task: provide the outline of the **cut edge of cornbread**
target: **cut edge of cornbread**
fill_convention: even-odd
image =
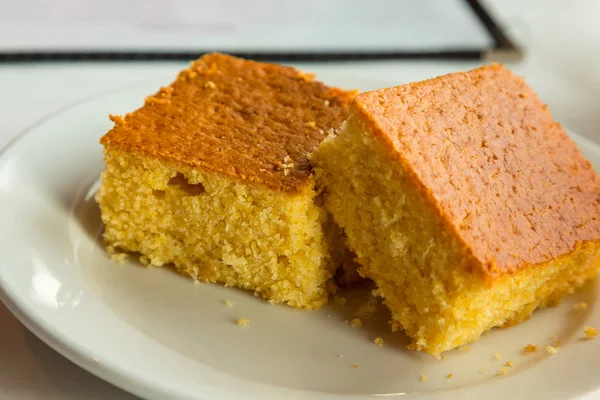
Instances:
[[[216,282],[249,290],[273,302],[284,303],[297,308],[316,309],[325,303],[333,285],[332,279],[345,245],[336,242],[340,238],[330,230],[324,231],[324,227],[331,223],[325,210],[314,203],[318,193],[308,184],[301,193],[290,193],[236,181],[220,175],[157,159],[138,155],[108,145],[104,151],[106,168],[102,175],[102,184],[96,196],[105,226],[104,238],[107,246],[122,251],[140,253],[140,259],[144,264],[158,266],[172,263],[178,272],[204,282]]]
[[[438,357],[441,353],[477,339],[482,333],[491,328],[521,321],[529,317],[535,309],[555,304],[595,275],[600,265],[600,240],[577,243],[573,251],[542,263],[524,266],[511,273],[495,275],[487,273],[454,234],[447,229],[434,206],[426,201],[409,172],[390,149],[380,140],[351,108],[350,117],[337,137],[329,136],[312,155],[311,159],[325,188],[326,206],[338,224],[344,229],[350,249],[356,253],[360,274],[373,280],[378,288],[377,293],[392,313],[392,328],[403,330],[413,341],[412,348],[432,354]]]

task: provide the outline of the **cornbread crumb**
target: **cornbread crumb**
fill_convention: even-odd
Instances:
[[[382,347],[384,342],[382,338],[378,337],[373,340],[373,341],[378,347]]]
[[[599,332],[597,329],[592,327],[586,326],[584,329],[585,336],[589,339],[594,338],[594,337],[598,336]]]
[[[224,306],[231,307],[233,306],[233,302],[230,300],[225,300],[224,304],[226,305]]]
[[[421,381],[427,381],[428,377],[426,373],[423,373],[421,376]]]
[[[451,379],[453,377],[453,373],[449,373],[446,377],[447,379]]]
[[[115,253],[110,255],[111,260],[118,263],[118,264],[124,265],[127,258],[127,254],[125,253]]]
[[[509,370],[509,368],[508,367],[504,367],[500,369],[499,374],[501,376],[506,376],[508,374]]]
[[[470,350],[470,346],[468,345],[464,345],[459,348],[460,351],[469,352]]]
[[[528,345],[523,348],[523,352],[526,353],[531,353],[536,352],[540,350],[540,347],[537,345],[528,344]]]
[[[345,305],[347,303],[347,299],[345,297],[339,296],[335,295],[337,296],[334,296],[334,302],[337,304],[341,305]]]
[[[214,89],[216,88],[216,84],[212,81],[208,81],[205,83],[205,87],[207,88]]]
[[[511,361],[507,361],[505,364],[506,367],[513,367],[514,365],[515,364]]]
[[[246,326],[249,322],[249,320],[244,318],[239,318],[237,321],[237,325],[242,326]]]
[[[500,352],[497,352],[494,357],[497,360],[501,360],[502,358],[502,356]]]
[[[353,364],[352,367],[356,369],[360,368],[359,367],[358,364]]]
[[[124,118],[122,116],[118,115],[111,115],[113,114],[109,115],[109,119],[116,125],[124,125],[126,122]]]
[[[546,349],[547,352],[552,355],[556,354],[558,352],[558,348],[553,346],[547,346]]]
[[[355,327],[356,328],[360,328],[362,327],[362,323],[360,319],[359,318],[355,318],[350,321],[351,326]]]
[[[329,106],[330,102],[329,100],[324,100],[324,104],[327,108]]]
[[[198,279],[199,268],[195,266],[196,267],[192,267],[191,271],[189,274],[192,279],[194,284],[199,284],[200,282]]]
[[[573,310],[578,311],[582,310],[586,310],[588,308],[588,304],[585,302],[581,302],[574,305],[573,306]]]
[[[282,164],[284,175],[286,176],[291,172],[289,171],[295,167],[293,166],[295,166],[293,161],[289,156],[285,156],[283,159],[283,163]]]
[[[311,128],[315,128],[316,126],[316,122],[314,121],[310,121],[306,123],[306,127],[307,126]]]

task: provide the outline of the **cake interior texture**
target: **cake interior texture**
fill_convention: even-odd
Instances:
[[[293,195],[247,185],[213,174],[175,165],[117,150],[108,150],[105,154],[106,167],[98,197],[102,206],[102,218],[106,225],[104,239],[114,249],[140,253],[142,262],[148,265],[160,266],[172,263],[178,271],[202,282],[217,282],[254,291],[269,300],[304,308],[316,308],[324,302],[327,296],[326,283],[333,275],[338,264],[331,251],[337,245],[327,240],[337,240],[337,236],[324,234],[323,226],[327,223],[327,213],[313,203],[316,191],[308,189],[305,193]]]
[[[346,116],[348,103],[352,93],[330,88],[291,68],[253,62],[213,53],[204,57],[182,72],[173,84],[147,99],[142,108],[124,117],[113,117],[116,126],[102,140],[106,165],[97,197],[105,226],[104,238],[109,251],[139,253],[141,262],[153,266],[172,265],[177,271],[203,282],[216,282],[249,290],[271,301],[299,308],[314,309],[324,304],[334,285],[332,279],[338,267],[349,257],[339,228],[332,223],[315,188],[315,180],[307,156],[326,135],[320,132],[340,125]]]
[[[553,122],[545,107],[523,81],[498,65],[467,73],[448,76],[421,83],[359,95],[352,104],[349,118],[339,135],[329,137],[312,156],[325,189],[327,207],[346,234],[349,246],[356,253],[360,274],[375,281],[378,294],[391,312],[392,328],[403,330],[413,341],[412,347],[436,355],[475,340],[487,329],[526,320],[535,309],[555,304],[595,275],[600,263],[600,230],[597,219],[600,186],[598,177],[557,123]]]

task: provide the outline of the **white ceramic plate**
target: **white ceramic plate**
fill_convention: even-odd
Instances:
[[[0,160],[0,251],[4,255],[0,269],[0,296],[7,306],[32,332],[69,359],[107,381],[149,399],[336,399],[386,397],[433,399],[517,399],[574,397],[588,393],[600,385],[600,340],[582,340],[584,325],[600,327],[600,308],[596,302],[597,283],[590,284],[559,307],[538,312],[531,320],[510,329],[493,331],[466,350],[449,352],[446,361],[406,349],[407,339],[401,334],[391,334],[387,322],[389,315],[379,304],[372,313],[359,309],[369,298],[367,287],[345,296],[354,299],[344,306],[332,304],[317,312],[298,311],[285,306],[271,305],[243,291],[209,284],[196,284],[166,269],[145,269],[133,262],[123,266],[109,261],[98,238],[102,229],[98,209],[92,198],[103,166],[99,137],[111,127],[107,114],[128,112],[140,105],[145,96],[170,80],[171,76],[95,97],[65,108],[37,124],[2,153]],[[332,84],[366,90],[387,85],[328,74],[319,76]],[[574,139],[598,169],[600,165],[600,147],[574,134]],[[543,347],[554,344],[553,333],[561,339],[560,352],[550,357]],[[541,352],[523,356],[521,349],[529,343],[541,345]],[[571,311],[571,306],[580,300],[590,304],[586,311]],[[344,322],[359,315],[364,328],[353,328]],[[497,374],[508,360],[515,363],[505,378]],[[236,326],[235,319],[242,317],[251,320],[246,327]],[[384,338],[383,348],[372,343],[374,337]],[[225,307],[224,300],[232,300],[234,307]],[[503,360],[493,358],[499,351]],[[420,381],[424,372],[429,380]]]

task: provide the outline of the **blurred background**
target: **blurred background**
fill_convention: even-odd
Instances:
[[[568,129],[600,144],[600,0],[305,0],[301,1],[249,0],[111,0],[95,1],[73,0],[0,0],[0,148],[41,118],[79,100],[141,81],[173,76],[191,60],[208,51],[223,51],[255,59],[291,64],[310,71],[332,73],[379,81],[388,86],[419,80],[492,62],[502,62],[525,78],[548,104],[555,117]],[[24,329],[4,307],[0,304],[0,399],[130,399],[134,398],[92,376],[60,356]]]

